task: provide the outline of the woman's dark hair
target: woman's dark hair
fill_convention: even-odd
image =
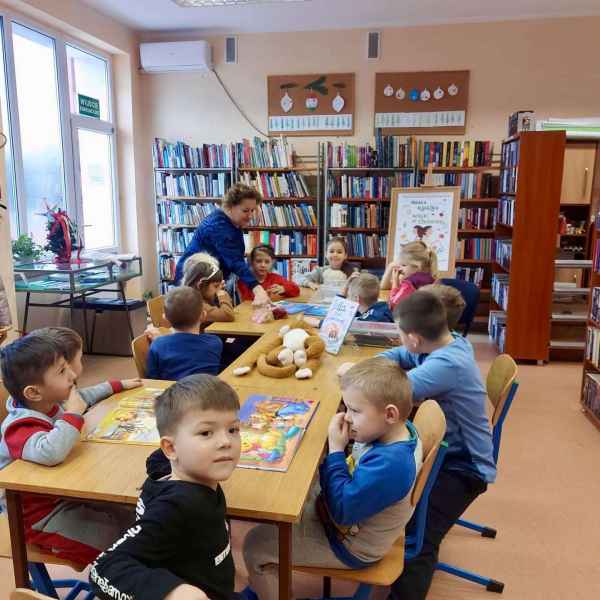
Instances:
[[[275,262],[276,256],[273,247],[267,244],[259,244],[253,248],[250,254],[249,258],[251,264],[255,259],[257,254],[261,252],[268,255]]]
[[[229,209],[242,203],[243,200],[247,198],[256,200],[257,204],[262,202],[262,195],[255,189],[239,182],[230,188],[222,201],[222,208]]]
[[[326,248],[335,243],[342,246],[347,256],[348,254],[348,247],[346,241],[343,237],[339,236],[335,236],[330,238],[327,244]],[[340,270],[348,277],[357,269],[346,259],[343,263]]]

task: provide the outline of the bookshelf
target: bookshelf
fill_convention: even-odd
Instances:
[[[285,277],[290,278],[309,271],[317,265],[320,257],[320,242],[319,237],[322,151],[319,143],[317,155],[297,155],[282,137],[265,141],[255,137],[252,144],[248,139],[236,145],[236,177],[238,181],[255,188],[262,194],[264,202],[259,206],[252,224],[244,233],[247,254],[256,244],[267,243],[275,248],[276,258],[275,270]]]
[[[548,361],[550,349],[551,304],[554,287],[554,266],[565,143],[565,131],[525,132],[502,143],[498,216],[494,241],[494,260],[491,285],[492,295],[490,303],[489,332],[501,351],[509,354],[516,360]]]
[[[161,293],[165,293],[173,283],[177,261],[191,240],[195,229],[202,219],[215,210],[234,180],[234,167],[233,146],[225,144],[203,144],[199,146],[191,146],[181,142],[172,143],[156,137],[152,146],[157,232],[157,260]]]
[[[349,259],[375,271],[383,270],[386,261],[387,239],[392,187],[413,187],[415,183],[415,174],[417,143],[413,137],[393,136],[383,136],[378,129],[374,145],[368,144],[360,145],[327,143],[323,146],[324,162],[324,202],[322,236],[322,249],[326,248],[327,240],[340,234],[347,240]]]

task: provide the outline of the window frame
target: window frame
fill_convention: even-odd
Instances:
[[[117,161],[117,132],[115,124],[113,61],[110,54],[77,39],[32,20],[22,15],[6,10],[0,10],[0,25],[2,29],[2,36],[9,130],[6,135],[10,135],[12,168],[14,175],[17,214],[14,220],[18,230],[11,233],[15,237],[22,233],[28,233],[27,205],[24,201],[24,177],[22,147],[21,143],[13,41],[13,23],[29,28],[52,39],[54,44],[63,162],[63,169],[66,210],[77,225],[85,246],[85,226],[83,220],[83,204],[78,137],[78,129],[84,129],[109,135],[111,152],[113,223],[114,245],[93,249],[93,251],[117,251],[120,245],[121,228]],[[67,45],[105,61],[107,66],[108,121],[72,113],[68,72]]]

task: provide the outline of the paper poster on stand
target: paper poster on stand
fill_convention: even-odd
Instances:
[[[392,193],[392,202],[390,219],[387,256],[389,262],[398,257],[402,246],[412,241],[422,241],[436,252],[438,263],[438,272],[440,276],[454,277],[458,215],[460,196],[460,187],[422,187],[420,188],[393,188]]]

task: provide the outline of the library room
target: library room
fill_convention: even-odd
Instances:
[[[599,545],[600,357],[600,4],[591,0],[508,0],[504,3],[368,0],[0,0],[0,600],[291,600],[295,598],[375,600],[586,600],[600,597]]]

